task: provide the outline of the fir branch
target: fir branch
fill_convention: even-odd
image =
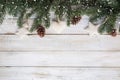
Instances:
[[[92,22],[97,21],[97,20],[107,16],[109,17],[100,27],[99,32],[103,32],[105,31],[109,33],[115,25],[116,18],[120,12],[120,0],[0,0],[0,23],[2,23],[5,17],[6,13],[8,13],[10,15],[18,17],[18,21],[17,22],[19,27],[22,27],[25,22],[25,20],[28,20],[31,16],[35,15],[35,16],[32,27],[31,26],[31,31],[32,31],[36,30],[38,25],[42,25],[46,27],[47,29],[50,25],[50,18],[49,14],[50,10],[54,11],[56,16],[57,16],[60,21],[62,18],[66,18],[67,24],[70,25],[71,19],[75,16],[87,15],[90,16],[90,21]]]
[[[6,9],[4,5],[0,5],[0,23],[1,25],[5,17],[6,13]]]

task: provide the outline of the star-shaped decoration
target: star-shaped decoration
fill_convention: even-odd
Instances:
[[[89,23],[89,24],[87,28],[85,30],[90,36],[94,36],[99,35],[98,30],[98,29],[100,26],[100,24],[96,25],[95,25],[90,22]]]

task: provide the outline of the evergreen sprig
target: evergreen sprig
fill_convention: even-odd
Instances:
[[[100,27],[99,30],[100,33],[106,32],[110,33],[115,26],[115,22],[120,13],[120,0],[0,0],[0,23],[2,23],[4,19],[6,14],[12,15],[13,16],[18,17],[18,21],[17,22],[19,27],[21,28],[27,19],[28,20],[31,16],[35,15],[35,16],[32,27],[31,27],[30,31],[33,31],[37,29],[38,27],[38,25],[42,25],[46,27],[47,28],[49,28],[50,24],[50,11],[54,11],[57,18],[60,20],[63,18],[65,18],[67,20],[67,24],[70,25],[71,21],[71,20],[74,16],[78,16],[85,15],[85,14],[90,16],[90,21],[93,22],[94,22],[100,19],[106,20]],[[104,19],[103,18],[104,16]],[[107,17],[107,20],[106,19]]]

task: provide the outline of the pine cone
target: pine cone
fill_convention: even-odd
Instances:
[[[72,22],[73,25],[75,25],[81,20],[81,16],[77,17],[79,16],[74,16],[71,22]]]
[[[112,29],[112,31],[110,35],[114,37],[118,35],[117,34],[116,29]]]
[[[45,35],[45,28],[44,27],[40,25],[38,28],[37,33],[40,37],[44,37]]]

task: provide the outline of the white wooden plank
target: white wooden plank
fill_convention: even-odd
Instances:
[[[66,27],[61,33],[57,33],[51,26],[49,29],[46,29],[46,33],[49,34],[88,34],[84,29],[83,31],[84,27],[88,26],[88,17],[87,16],[83,16],[80,22],[76,25],[71,25],[70,27]],[[17,23],[15,22],[17,22],[16,18],[14,18],[10,17],[9,19],[9,17],[5,19],[2,25],[0,25],[0,34],[6,34],[10,33],[8,34],[12,33],[16,33],[16,32],[18,29]],[[32,19],[30,19],[29,22],[29,24],[30,22],[29,27],[31,27]],[[34,31],[33,34],[35,33]],[[31,34],[30,32],[29,34]]]
[[[45,51],[41,52],[0,52],[0,66],[51,66],[68,67],[72,67],[70,66],[75,67],[120,67],[120,52],[87,52],[71,51],[61,51],[63,52],[57,51],[59,52],[52,51],[46,52],[48,51],[44,52]]]
[[[34,50],[38,51],[55,50],[68,50],[72,51],[73,49],[73,51],[78,50],[120,50],[120,36],[114,37],[112,37],[108,35],[104,35],[93,37],[86,35],[47,35],[43,38],[41,38],[37,35],[34,35],[26,37],[23,39],[22,40],[20,36],[12,35],[1,35],[0,38],[0,51],[36,51]]]
[[[15,68],[0,68],[0,79],[3,80],[119,80],[120,78],[120,68],[110,68],[112,69],[106,68],[95,68],[97,69],[91,68],[37,68],[39,67],[35,68],[36,67],[28,68],[25,67],[21,68],[17,68],[13,67]]]

